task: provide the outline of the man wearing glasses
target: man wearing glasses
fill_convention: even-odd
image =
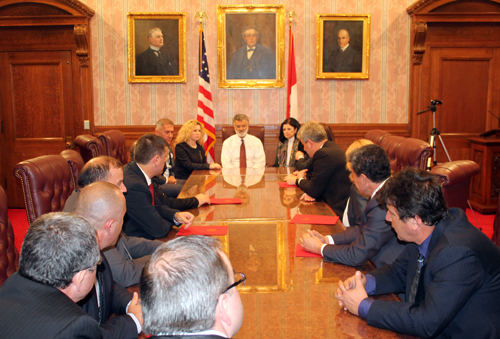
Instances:
[[[158,248],[152,256],[151,262],[144,269],[140,288],[144,321],[144,332],[154,335],[150,338],[160,338],[168,336],[168,338],[191,339],[203,337],[207,339],[230,338],[235,335],[242,325],[243,317],[243,305],[236,286],[245,284],[245,276],[241,273],[235,273],[229,260],[225,253],[221,251],[219,242],[212,238],[204,236],[186,236],[169,241]]]
[[[247,26],[242,30],[242,35],[245,45],[236,51],[232,56],[227,71],[227,79],[276,79],[276,59],[275,54],[272,50],[257,43],[259,39],[259,31],[255,28],[251,26]]]

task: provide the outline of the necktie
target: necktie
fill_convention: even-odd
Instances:
[[[246,150],[244,142],[244,139],[241,139],[242,142],[240,148],[240,168],[245,168],[247,167],[246,158]]]
[[[416,295],[418,287],[420,274],[424,261],[424,257],[419,251],[419,254],[417,258],[417,266],[416,273],[414,279],[412,283],[409,299],[409,302],[414,302],[415,300]]]
[[[149,190],[152,196],[152,203],[153,207],[155,205],[154,200],[154,188],[152,183],[150,183],[149,188]]]
[[[99,324],[103,324],[104,320],[103,311],[104,306],[103,303],[103,287],[102,268],[103,270],[102,263],[101,265],[97,265],[96,280],[97,278],[97,286],[95,286],[98,300],[98,308]]]

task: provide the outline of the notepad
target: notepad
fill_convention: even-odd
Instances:
[[[278,185],[283,188],[291,188],[298,187],[294,184],[295,185],[289,185],[285,182],[278,182]]]
[[[241,204],[242,202],[240,198],[226,198],[222,199],[212,198],[210,200],[210,204],[214,205],[233,204]]]
[[[296,248],[296,257],[322,257],[321,255],[309,252],[308,252],[302,247],[300,243],[297,243]]]
[[[222,235],[227,235],[228,230],[228,226],[192,226],[188,228],[183,227],[178,230],[177,236],[196,235],[205,235],[209,236]]]
[[[339,218],[338,216],[328,216],[314,215],[310,215],[296,214],[289,223],[302,224],[319,224],[334,225],[338,222]]]

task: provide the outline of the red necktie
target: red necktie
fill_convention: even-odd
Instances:
[[[149,188],[150,193],[151,191],[152,199],[152,203],[153,207],[155,205],[154,202],[154,188],[152,183],[150,183]]]
[[[247,167],[246,158],[246,150],[244,142],[244,139],[241,139],[242,142],[240,148],[240,168],[245,168]]]

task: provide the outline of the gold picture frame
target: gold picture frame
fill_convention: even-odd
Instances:
[[[342,15],[336,14],[317,14],[316,37],[316,79],[369,79],[370,34],[371,14],[346,14]]]
[[[217,5],[217,32],[218,88],[284,88],[285,50],[285,5]],[[255,47],[255,51],[244,53],[247,45],[251,47]]]
[[[186,13],[127,13],[127,20],[128,42],[127,50],[128,54],[128,79],[129,83],[186,83]],[[154,28],[159,28],[164,39],[160,42],[156,41],[149,36],[150,31]],[[154,43],[161,46],[155,46],[160,49],[157,53],[150,45],[154,47]]]

